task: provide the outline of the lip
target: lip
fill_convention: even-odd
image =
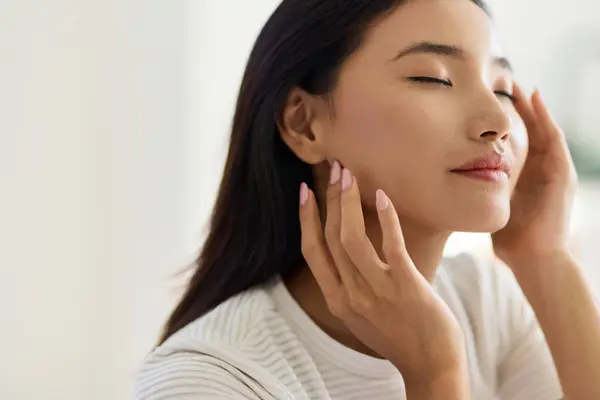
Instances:
[[[495,152],[493,152],[488,154],[471,160],[457,168],[450,171],[470,178],[492,182],[502,182],[507,181],[511,174],[511,160],[505,155],[501,155]]]

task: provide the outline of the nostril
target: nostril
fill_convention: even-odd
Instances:
[[[493,138],[499,135],[498,134],[498,133],[494,131],[487,131],[483,133],[482,132],[481,137],[484,138],[489,137]]]

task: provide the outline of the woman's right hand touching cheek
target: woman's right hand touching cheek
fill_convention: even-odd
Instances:
[[[300,217],[302,233],[302,252],[323,293],[332,314],[341,319],[352,333],[367,346],[394,364],[404,378],[409,399],[424,398],[465,399],[469,397],[468,380],[463,332],[448,306],[437,295],[430,284],[416,268],[406,250],[398,217],[390,200],[381,189],[377,193],[377,207],[383,235],[383,253],[387,262],[382,261],[367,236],[357,181],[346,168],[342,174],[339,162],[334,162],[327,197],[327,216],[324,231],[313,192],[303,183],[300,190]]]

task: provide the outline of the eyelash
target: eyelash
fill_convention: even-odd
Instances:
[[[416,76],[414,77],[410,77],[409,79],[415,82],[426,83],[434,83],[441,84],[445,86],[452,87],[453,85],[451,81],[449,80],[445,80],[437,78],[422,76]]]
[[[512,103],[516,102],[516,97],[513,95],[505,91],[495,91],[496,94],[502,96],[507,97]]]
[[[412,81],[422,83],[429,83],[440,84],[449,87],[453,87],[452,81],[448,80],[445,80],[437,78],[422,76],[408,77]],[[505,91],[495,91],[494,93],[501,96],[505,97],[509,99],[513,102],[517,101],[516,100],[515,96]]]

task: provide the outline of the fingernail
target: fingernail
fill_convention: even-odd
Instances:
[[[331,185],[335,184],[339,181],[341,173],[341,167],[338,161],[337,160],[332,163],[331,169],[330,182]]]
[[[308,199],[308,188],[306,184],[307,183],[302,182],[300,188],[300,206],[306,205],[305,204]]]
[[[380,189],[379,188],[376,192],[376,205],[379,211],[383,211],[388,208],[389,203],[387,195]]]
[[[352,176],[350,172],[347,168],[344,168],[342,176],[342,188],[343,190],[347,190],[351,186],[352,182]]]

